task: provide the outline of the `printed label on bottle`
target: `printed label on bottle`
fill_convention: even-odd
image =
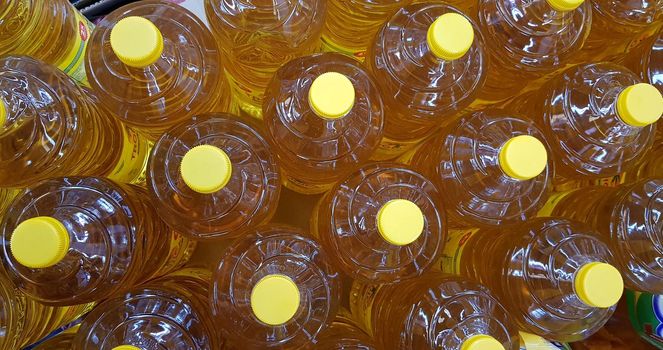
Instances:
[[[556,206],[559,202],[570,194],[575,191],[567,191],[565,192],[558,192],[551,195],[548,200],[540,210],[537,214],[538,217],[547,217],[551,216]]]
[[[139,184],[144,182],[145,178],[147,163],[149,157],[149,153],[152,147],[152,143],[143,136],[131,128],[122,125],[123,141],[120,157],[114,169],[109,173],[108,178],[122,183],[130,183]]]
[[[479,230],[475,228],[469,229],[449,230],[448,234],[441,257],[440,264],[441,270],[446,273],[456,274],[460,274],[460,263],[463,251],[468,240]]]
[[[262,102],[263,94],[251,88],[237,80],[235,77],[230,74],[226,74],[231,85],[236,92],[240,94],[239,99],[245,101],[247,101],[254,106],[262,106]],[[240,100],[240,105],[242,103]]]
[[[625,183],[626,173],[621,174],[610,177],[602,178],[598,179],[590,180],[590,185],[608,187],[613,187],[611,188],[617,187]]]
[[[77,34],[75,37],[75,41],[73,46],[63,60],[57,64],[58,68],[85,86],[89,86],[86,75],[84,64],[84,57],[90,36],[95,26],[77,10],[72,6],[77,27],[76,30]]]
[[[335,52],[343,54],[352,57],[360,62],[364,62],[367,54],[366,50],[357,50],[341,46],[335,43],[330,39],[323,35],[321,38],[321,43],[319,51],[326,52]]]
[[[636,332],[644,339],[658,348],[663,348],[663,295],[656,295],[629,290],[625,290],[625,293],[630,320]]]
[[[520,340],[520,350],[571,350],[571,348],[568,344],[550,341],[547,340],[537,335],[532,334],[524,332],[519,332]]]
[[[196,245],[196,241],[189,239],[176,231],[172,231],[171,236],[171,243],[169,249],[168,257],[165,263],[154,275],[154,277],[166,274],[172,272],[186,263],[195,249]]]

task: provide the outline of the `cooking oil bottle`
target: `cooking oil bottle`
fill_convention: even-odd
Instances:
[[[315,349],[326,350],[377,350],[373,340],[365,332],[360,329],[348,311],[344,309],[340,309],[338,314],[332,323],[331,326],[321,333],[317,343],[315,345]]]
[[[270,220],[277,207],[281,186],[279,170],[275,156],[263,135],[262,125],[252,118],[243,118],[229,114],[211,113],[194,117],[171,128],[160,138],[153,149],[148,169],[148,186],[150,194],[161,218],[177,231],[196,239],[237,238],[245,231]]]
[[[303,57],[290,61],[277,71],[266,92],[263,114],[268,139],[280,162],[284,185],[294,191],[306,194],[322,193],[330,188],[337,181],[345,177],[358,165],[367,162],[382,138],[384,111],[379,88],[371,76],[357,61],[339,53],[323,53]]]
[[[594,232],[579,222],[558,218],[536,218],[522,224],[505,229],[464,230],[451,233],[443,254],[441,265],[443,271],[456,273],[477,280],[493,291],[515,321],[519,329],[559,342],[573,342],[589,337],[604,325],[613,313],[623,291],[623,281],[608,245]]]
[[[658,90],[650,84],[643,83],[635,74],[622,66],[612,63],[603,62],[576,66],[562,73],[548,83],[541,89],[515,101],[516,106],[529,109],[528,113],[534,117],[543,130],[552,147],[557,174],[566,179],[604,178],[614,176],[630,169],[640,160],[647,155],[655,139],[656,128],[655,123],[663,113],[663,98]]]
[[[350,307],[355,318],[361,322],[366,331],[374,337],[381,349],[412,349],[425,350],[429,349],[462,350],[517,350],[519,346],[517,329],[500,302],[491,293],[488,289],[477,283],[460,277],[437,273],[433,273],[414,279],[394,284],[382,285],[353,283]]]
[[[330,255],[331,262],[340,270],[354,279],[367,283],[390,283],[419,276],[431,268],[437,259],[445,241],[447,227],[444,206],[439,199],[443,197],[431,181],[406,166],[388,163],[372,163],[364,166],[337,184],[322,197],[311,216],[311,230],[325,250],[337,253]]]
[[[653,36],[663,23],[663,3],[658,0],[591,0],[593,9],[591,31],[581,53],[575,58],[577,63],[592,61],[612,60],[631,51],[633,47]]]
[[[487,39],[486,48],[490,56],[486,82],[479,94],[475,106],[498,102],[515,95],[532,81],[536,80],[564,67],[580,51],[589,32],[591,21],[591,2],[583,0],[488,0],[480,2],[478,13],[480,29]]]
[[[454,124],[440,131],[413,151],[405,154],[401,160],[412,165],[436,184],[443,196],[450,219],[450,225],[466,227],[507,225],[521,222],[533,217],[545,203],[552,186],[554,168],[549,159],[550,149],[543,134],[531,120],[506,111],[494,109],[470,113]]]
[[[656,294],[663,294],[663,267],[658,264],[660,253],[663,249],[663,219],[659,214],[663,209],[663,178],[651,178],[617,188],[596,186],[557,194],[549,204],[548,211],[555,216],[562,216],[577,220],[582,220],[592,226],[609,244],[611,250],[616,258],[617,266],[621,271],[628,288]]]
[[[230,92],[221,61],[221,54],[214,38],[203,22],[192,13],[182,7],[165,0],[151,0],[127,5],[116,10],[103,19],[92,34],[85,59],[85,64],[90,85],[99,93],[100,102],[124,122],[141,129],[153,139],[157,139],[166,129],[199,113],[217,111],[227,111],[230,107]]]
[[[657,87],[657,89],[663,94],[663,28],[656,35],[652,35],[649,39],[638,44],[628,51],[627,55],[624,60],[624,65],[633,71],[639,74],[642,80]]]
[[[24,350],[71,350],[72,348],[73,340],[81,324],[79,324],[53,336],[30,347],[25,348]]]
[[[199,268],[186,268],[172,273],[102,302],[85,318],[74,340],[72,350],[112,349],[117,350],[135,350],[159,348],[173,350],[214,350],[223,348],[223,341],[216,333],[208,304],[208,292],[212,274],[207,270]]]
[[[322,51],[334,51],[348,55],[361,61],[365,59],[368,47],[381,26],[389,18],[398,10],[412,2],[411,0],[330,0],[321,37]]]
[[[0,187],[25,187],[45,178],[69,175],[105,176],[121,182],[140,182],[143,177],[149,154],[149,142],[137,132],[121,124],[105,109],[96,105],[96,97],[90,90],[77,86],[75,82],[54,67],[25,56],[6,56],[0,59]]]
[[[298,57],[312,53],[319,47],[319,41],[327,9],[327,0],[205,0],[205,9],[209,22],[222,50],[225,66],[234,91],[234,98],[243,111],[255,117],[261,118],[263,98],[267,86],[278,68],[287,62]]]
[[[99,300],[175,269],[187,261],[195,245],[172,230],[160,219],[148,200],[146,191],[131,185],[120,185],[106,179],[87,177],[71,177],[45,180],[25,190],[16,198],[7,212],[1,228],[3,263],[17,287],[40,302],[54,306],[85,304]]]
[[[475,23],[456,9],[441,2],[412,5],[401,9],[381,27],[370,48],[366,63],[382,90],[385,104],[385,136],[373,158],[379,160],[394,158],[411,148],[440,127],[452,123],[459,112],[471,104],[483,84],[487,63],[484,40]]]
[[[242,349],[299,348],[312,346],[323,330],[327,328],[336,316],[340,294],[339,275],[329,263],[329,255],[335,252],[325,252],[318,243],[307,237],[297,228],[272,224],[257,228],[228,247],[214,274],[210,296],[216,325],[232,346]]]
[[[628,171],[619,178],[625,183],[630,183],[639,180],[654,177],[659,178],[663,178],[663,143],[659,138],[654,144],[651,150],[646,157],[645,157],[632,169]],[[658,130],[660,135],[662,130]]]
[[[45,2],[36,0],[0,0],[0,24],[0,56],[10,55],[27,55],[48,63],[62,70],[80,83],[87,84],[87,80],[83,60],[90,35],[95,26],[79,13],[71,3],[65,0],[54,0]]]

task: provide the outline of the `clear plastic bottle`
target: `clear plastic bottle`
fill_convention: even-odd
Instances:
[[[324,350],[378,350],[373,340],[363,331],[358,327],[347,310],[341,309],[331,325],[331,326],[321,333],[317,343],[315,345],[315,349]]]
[[[486,0],[479,3],[479,22],[480,30],[486,38],[486,49],[490,55],[486,83],[479,93],[475,106],[498,102],[515,95],[526,86],[531,87],[531,81],[541,78],[564,67],[580,51],[589,32],[591,20],[591,1],[577,0]]]
[[[366,58],[366,51],[379,29],[395,12],[411,3],[411,0],[331,0],[328,3],[328,8],[321,39],[323,51],[333,51],[345,54],[362,61]]]
[[[457,113],[470,105],[483,84],[487,62],[484,40],[475,23],[456,9],[443,3],[424,3],[403,8],[381,27],[370,48],[366,63],[382,91],[385,105],[385,136],[373,159],[391,159],[410,149],[441,126],[448,125],[456,119]]]
[[[205,0],[205,10],[212,29],[222,49],[225,66],[234,91],[234,97],[241,109],[252,116],[260,118],[262,114],[263,95],[276,70],[288,61],[314,52],[318,47],[327,8],[327,1],[323,0]]]
[[[79,82],[87,84],[86,75],[83,60],[88,41],[94,25],[81,15],[69,1],[63,0],[51,0],[47,1],[33,0],[0,0],[0,56],[10,55],[27,55],[56,66]]]
[[[387,163],[372,163],[362,167],[337,184],[320,200],[311,216],[311,231],[326,251],[337,252],[330,255],[331,262],[348,276],[366,283],[390,283],[419,276],[431,268],[437,259],[445,241],[447,228],[446,217],[440,194],[433,183],[418,173],[403,165]]]
[[[170,272],[188,261],[195,244],[168,228],[148,201],[148,194],[141,188],[130,185],[122,185],[100,178],[81,178],[72,177],[45,180],[25,190],[16,198],[7,212],[1,228],[3,263],[17,287],[33,298],[47,305],[60,306],[90,303],[127,289],[138,283]]]
[[[550,204],[550,213],[555,216],[561,216],[583,221],[592,226],[610,246],[611,251],[615,255],[617,266],[621,271],[628,288],[663,295],[663,267],[658,263],[663,247],[663,219],[659,215],[663,210],[663,178],[642,180],[632,184],[615,188],[597,186],[558,194]]]
[[[578,63],[612,60],[631,51],[633,47],[653,36],[663,23],[663,0],[591,0],[593,13],[590,33],[581,53],[574,60]]]
[[[532,218],[546,202],[554,174],[554,167],[548,160],[550,149],[543,134],[532,121],[502,110],[486,110],[469,114],[454,125],[440,131],[435,136],[422,144],[412,152],[405,154],[401,160],[409,163],[434,182],[444,195],[441,199],[445,202],[451,225],[477,227],[515,224]]]
[[[552,148],[557,175],[569,179],[605,178],[627,171],[646,155],[654,141],[656,129],[655,123],[663,112],[663,97],[653,86],[644,83],[633,73],[620,65],[604,62],[576,66],[560,74],[538,91],[520,98],[516,103],[520,107],[528,109],[527,113],[533,116],[545,134]]]
[[[223,342],[214,327],[208,302],[208,293],[212,275],[208,270],[197,268],[187,268],[172,273],[102,302],[85,318],[75,339],[72,350],[154,350],[158,349],[179,350],[215,350],[223,348]]]
[[[99,95],[100,102],[124,122],[141,129],[154,140],[169,127],[200,113],[217,111],[224,112],[229,110],[231,93],[221,61],[221,52],[211,32],[197,16],[182,7],[165,0],[148,0],[126,5],[114,11],[99,22],[90,40],[85,62],[89,83]]]
[[[236,241],[227,249],[214,274],[210,296],[216,324],[231,345],[241,349],[300,348],[309,347],[316,342],[320,332],[327,328],[336,316],[340,294],[339,275],[329,263],[329,252],[324,251],[316,241],[306,237],[299,229],[278,225],[257,227],[252,233]]]
[[[559,342],[573,342],[589,337],[604,325],[613,313],[623,291],[623,280],[614,263],[610,248],[597,234],[579,222],[558,218],[536,218],[522,224],[505,229],[486,229],[461,232],[462,237],[449,234],[454,243],[446,245],[441,267],[443,271],[456,273],[477,280],[494,292],[521,330]]]
[[[121,182],[141,182],[149,154],[149,142],[138,133],[119,122],[105,109],[97,105],[95,96],[90,90],[77,86],[73,80],[54,67],[26,56],[6,56],[0,59],[0,187],[25,187],[45,178],[61,176],[105,176]]]
[[[18,195],[19,191],[14,189],[4,188],[0,188],[0,223],[7,209],[10,205],[13,199]]]
[[[418,278],[388,285],[374,285],[355,282],[352,288],[351,309],[354,316],[376,340],[380,349],[404,349],[431,350],[435,349],[454,350],[517,350],[519,346],[517,330],[504,308],[488,289],[477,283],[460,277],[437,273],[431,273]]]
[[[337,181],[343,178],[355,168],[368,160],[378,145],[382,136],[384,112],[380,90],[371,76],[358,62],[344,55],[335,53],[322,53],[295,59],[281,67],[276,73],[266,92],[263,113],[268,139],[279,159],[285,186],[295,191],[306,194],[321,193],[329,189]]]
[[[627,55],[624,61],[624,65],[633,71],[639,74],[642,80],[657,87],[657,89],[663,94],[663,29],[656,34],[638,44],[634,44],[632,49],[627,49]],[[663,9],[660,10],[663,14]]]
[[[628,183],[643,179],[654,177],[663,178],[663,143],[660,139],[655,141],[651,151],[635,166],[620,177],[620,183]],[[662,130],[658,130],[660,135]]]
[[[241,236],[243,232],[271,219],[277,207],[281,186],[279,171],[276,158],[263,135],[262,125],[251,118],[242,118],[228,114],[203,114],[173,127],[164,134],[153,148],[148,173],[148,187],[160,217],[177,231],[196,239],[235,238]]]

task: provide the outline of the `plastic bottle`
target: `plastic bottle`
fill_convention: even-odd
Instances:
[[[455,276],[435,273],[425,275],[419,278],[388,285],[374,285],[355,282],[352,287],[351,310],[356,319],[361,321],[367,332],[375,337],[380,349],[412,349],[423,350],[432,349],[459,350],[517,350],[519,345],[517,330],[501,304],[488,289],[475,282]]]
[[[186,350],[214,350],[223,348],[223,342],[214,328],[207,297],[212,274],[208,270],[197,268],[188,268],[175,272],[102,302],[86,317],[79,330],[73,344],[72,350],[143,350],[153,349]]]
[[[384,110],[379,89],[369,73],[362,68],[357,61],[338,53],[322,53],[295,59],[282,66],[276,73],[266,92],[263,113],[268,139],[280,162],[284,185],[292,190],[306,194],[322,193],[330,188],[337,181],[343,178],[357,166],[367,161],[378,145],[382,136]]]
[[[215,111],[222,112],[230,108],[230,89],[225,77],[219,48],[211,32],[197,16],[182,7],[165,0],[150,0],[126,5],[112,12],[99,23],[92,35],[85,60],[88,79],[93,89],[99,93],[100,102],[124,122],[141,129],[153,139],[157,139],[170,126],[189,119],[196,114]]]
[[[655,141],[651,150],[639,163],[620,177],[621,182],[628,183],[643,179],[654,177],[663,178],[663,142],[659,140]],[[662,130],[658,130],[660,135]]]
[[[225,66],[234,91],[234,97],[242,110],[252,116],[260,118],[262,113],[261,107],[265,90],[277,69],[288,61],[313,52],[317,49],[327,9],[327,0],[205,0],[205,10],[212,29],[222,49]]]
[[[581,49],[589,32],[591,20],[591,5],[589,1],[579,0],[488,0],[480,2],[478,15],[480,30],[486,38],[486,49],[490,55],[486,82],[478,97],[474,107],[504,100],[515,95],[526,86],[534,90],[532,81],[544,77],[548,74],[563,68]]]
[[[403,162],[408,162],[435,183],[443,196],[450,219],[450,225],[474,227],[505,225],[518,223],[532,218],[545,203],[552,186],[554,168],[548,157],[550,151],[543,134],[532,121],[506,111],[498,110],[487,110],[468,114],[454,125],[439,131],[436,135],[402,158]]]
[[[74,81],[56,68],[26,56],[6,56],[0,59],[0,187],[25,187],[45,178],[72,175],[105,176],[121,182],[141,182],[149,154],[149,142],[135,131],[122,125],[106,110],[96,104],[96,96],[89,90],[77,86]]]
[[[614,267],[614,260],[609,247],[597,234],[580,223],[559,218],[539,218],[505,229],[488,229],[452,232],[444,250],[441,266],[443,271],[456,273],[477,280],[493,291],[515,321],[519,329],[554,341],[571,342],[587,338],[603,326],[614,312],[615,306],[623,292],[623,281],[618,269]]]
[[[643,83],[636,75],[620,65],[604,62],[576,66],[560,74],[538,91],[523,97],[515,104],[528,109],[528,114],[533,116],[545,134],[552,148],[557,174],[566,179],[606,178],[627,171],[646,155],[654,141],[656,129],[655,123],[663,112],[663,97],[653,86]],[[520,101],[528,101],[525,105]]]
[[[127,289],[136,284],[167,273],[186,263],[195,245],[167,227],[147,200],[147,193],[139,187],[119,184],[100,178],[83,178],[69,177],[43,181],[25,190],[16,198],[7,212],[1,228],[3,264],[17,287],[38,301],[48,305],[58,306],[91,303]]]
[[[341,309],[331,325],[331,326],[321,333],[318,343],[315,344],[315,349],[324,350],[377,350],[373,340],[358,327],[347,310]]]
[[[321,39],[323,51],[333,51],[345,54],[362,61],[366,58],[366,51],[381,26],[399,9],[410,4],[413,0],[329,0],[328,8]]]
[[[653,36],[663,23],[663,3],[659,0],[591,0],[593,11],[591,30],[581,53],[574,59],[578,63],[592,61],[612,60],[630,51],[641,42]]]
[[[389,163],[372,163],[364,166],[337,184],[320,199],[311,217],[311,231],[326,251],[337,252],[329,256],[331,262],[340,270],[354,279],[367,283],[390,283],[419,276],[433,266],[438,257],[446,238],[447,225],[442,196],[433,183],[418,173],[405,166]]]
[[[624,65],[633,71],[639,74],[642,80],[657,87],[657,89],[663,94],[663,30],[659,30],[658,34],[652,36],[648,39],[640,43],[627,51],[627,55],[624,61]],[[660,11],[663,13],[663,9]]]
[[[51,333],[50,335],[34,344],[23,349],[24,350],[71,350],[74,338],[80,326],[80,322],[76,325],[68,328],[56,334]]]
[[[486,61],[485,44],[476,24],[453,7],[438,2],[412,5],[401,9],[382,26],[370,48],[366,63],[382,90],[385,104],[385,136],[373,159],[391,159],[410,149],[441,126],[448,125],[456,119],[457,113],[471,104],[484,81]]]
[[[228,340],[230,345],[242,349],[299,348],[312,346],[317,340],[320,332],[327,328],[336,316],[340,294],[339,274],[330,266],[328,253],[322,249],[318,243],[307,237],[298,229],[286,226],[271,225],[259,227],[227,248],[214,274],[210,296],[217,327]]]
[[[48,63],[57,67],[81,83],[87,84],[86,75],[83,60],[89,37],[94,25],[78,12],[70,2],[63,0],[51,0],[46,2],[37,0],[0,0],[0,21],[2,25],[0,29],[0,56],[10,55],[27,55]]]
[[[150,194],[161,218],[177,231],[196,239],[234,238],[241,236],[243,232],[271,219],[277,207],[281,186],[279,171],[275,156],[263,135],[262,125],[253,120],[228,114],[203,114],[173,127],[162,136],[153,149],[149,165],[148,180]]]
[[[585,222],[593,227],[609,245],[628,288],[663,295],[663,268],[658,263],[660,253],[663,249],[663,220],[658,214],[663,211],[663,178],[642,180],[632,184],[615,188],[597,186],[556,194],[547,205],[546,212],[556,216],[561,216]]]

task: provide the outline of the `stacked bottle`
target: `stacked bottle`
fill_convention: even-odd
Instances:
[[[634,72],[638,73],[643,81],[656,86],[659,91],[663,94],[663,28],[658,33],[647,40],[645,40],[636,47],[629,51],[624,61],[624,65]]]
[[[363,331],[358,327],[347,310],[341,310],[328,329],[322,332],[318,342],[315,346],[316,349],[327,350],[377,350],[373,340]]]

